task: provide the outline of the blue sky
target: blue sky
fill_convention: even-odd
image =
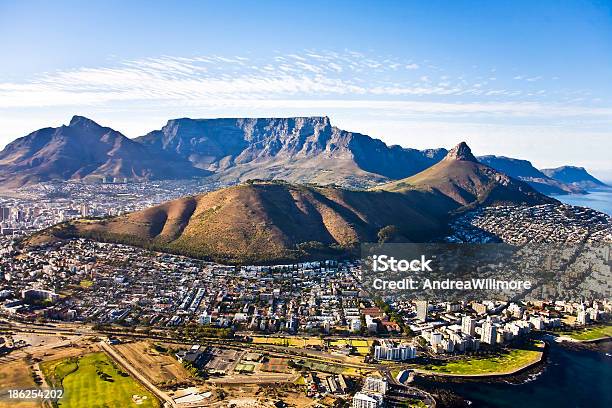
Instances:
[[[584,166],[604,178],[612,179],[612,42],[612,4],[608,1],[540,1],[306,2],[245,1],[211,2],[144,2],[0,1],[0,146],[41,127],[66,123],[73,114],[83,114],[133,137],[162,126],[168,118],[187,117],[328,115],[335,125],[408,147],[448,147],[466,139],[476,154],[498,154],[528,159],[541,168],[569,163]]]

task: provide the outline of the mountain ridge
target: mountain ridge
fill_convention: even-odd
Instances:
[[[194,169],[187,163],[150,150],[111,128],[102,126],[90,119],[75,115],[68,124],[55,128],[44,128],[31,133],[8,144],[0,153],[0,184],[10,187],[18,187],[29,183],[59,179],[63,180],[101,178],[106,176],[139,179],[175,177],[187,178],[207,175],[205,171]]]
[[[94,121],[76,114],[67,126],[42,128],[10,143],[0,153],[0,188],[13,188],[42,181],[75,179],[89,181],[99,180],[105,177],[124,177],[135,180],[208,177],[210,181],[230,185],[253,179],[285,180],[296,183],[310,183],[358,188],[367,188],[412,176],[442,160],[448,152],[445,148],[419,150],[387,144],[380,140],[360,133],[345,131],[333,125],[327,116],[280,118],[265,118],[171,119],[160,129],[131,140],[110,128],[101,126]],[[501,156],[481,156],[476,159],[512,177],[526,182],[539,191],[548,194],[583,193],[584,189],[600,186],[597,182],[567,183],[550,177],[533,167],[530,162]]]
[[[543,169],[542,172],[551,178],[564,183],[577,186],[580,188],[588,188],[609,187],[607,185],[590,174],[586,170],[584,167],[572,166],[562,166],[557,168]]]
[[[538,169],[534,167],[530,161],[502,156],[487,155],[485,156],[479,156],[478,159],[481,163],[485,164],[512,177],[526,182],[540,192],[550,195],[551,194],[561,195],[568,194],[586,194],[585,189],[575,185],[570,184],[551,178]]]
[[[356,255],[360,244],[366,242],[425,242],[436,239],[448,231],[449,221],[456,213],[482,206],[509,205],[533,205],[559,202],[535,191],[525,183],[502,174],[476,161],[467,145],[463,143],[450,151],[442,161],[412,177],[369,190],[352,190],[331,186],[298,185],[280,181],[253,181],[211,192],[167,202],[144,210],[103,220],[81,220],[54,227],[30,239],[31,244],[45,243],[56,238],[82,237],[134,245],[229,263],[273,263]]]

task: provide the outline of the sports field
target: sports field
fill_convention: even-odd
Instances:
[[[112,408],[129,407],[158,408],[159,404],[152,394],[119,368],[103,353],[97,352],[78,357],[49,361],[41,364],[41,369],[47,381],[55,386],[62,386],[65,392],[64,398],[60,400],[59,406],[63,408],[80,407],[107,407]]]
[[[441,365],[429,365],[423,368],[427,371],[449,375],[467,376],[490,375],[498,375],[509,374],[519,370],[539,361],[543,350],[539,344],[523,349],[514,349],[488,357],[480,358],[472,358],[448,362]]]

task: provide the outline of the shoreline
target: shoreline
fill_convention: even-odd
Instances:
[[[521,374],[530,369],[544,363],[550,346],[545,340],[544,343],[544,348],[537,359],[510,371],[504,372],[497,372],[482,374],[462,374],[444,373],[427,370],[417,369],[413,369],[414,373],[427,377],[437,377],[447,379],[490,379],[510,377]]]

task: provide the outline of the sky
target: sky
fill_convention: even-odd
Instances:
[[[389,143],[415,148],[450,147],[465,140],[477,155],[494,154],[527,159],[540,168],[569,164],[583,166],[605,180],[612,178],[612,1],[332,1],[178,1],[0,1],[0,147],[41,127],[65,125],[73,114],[85,115],[132,138],[160,128],[170,118],[329,116],[333,125],[351,131],[364,133]]]

